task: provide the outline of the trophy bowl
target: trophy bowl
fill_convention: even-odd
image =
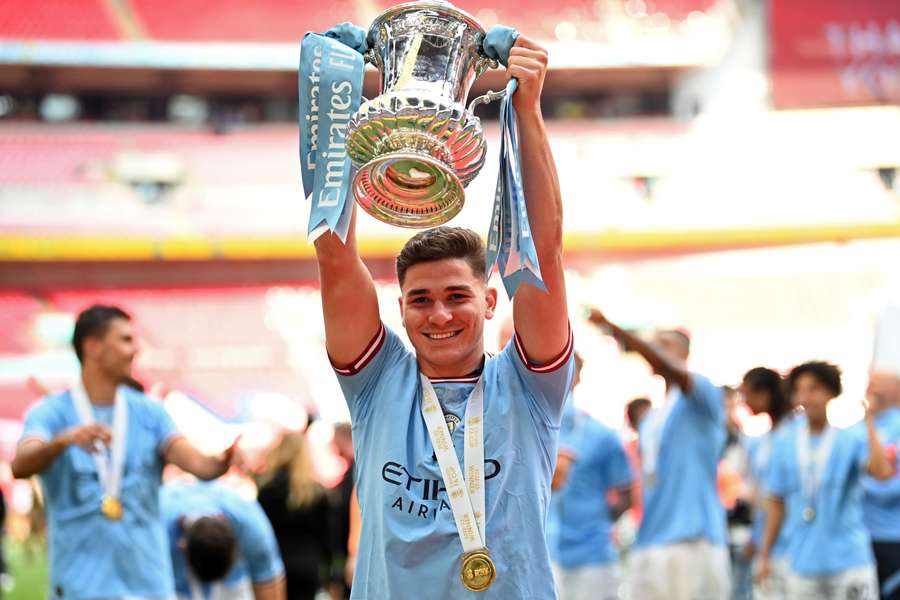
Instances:
[[[489,68],[498,66],[481,49],[485,31],[472,16],[441,0],[402,3],[387,10],[375,19],[368,33],[369,49],[365,59],[377,67],[381,74],[380,95],[363,103],[347,124],[347,151],[357,170],[352,186],[355,200],[370,214],[381,221],[401,227],[418,228],[432,227],[447,222],[459,212],[464,202],[464,188],[479,172],[485,162],[486,146],[480,120],[471,112],[476,104],[494,96],[490,94],[474,100],[468,108],[464,104],[474,80]]]

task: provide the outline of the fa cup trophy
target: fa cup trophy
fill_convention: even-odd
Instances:
[[[485,161],[486,146],[480,121],[472,112],[477,104],[499,98],[503,93],[490,93],[475,99],[466,107],[465,102],[473,82],[489,68],[496,68],[498,64],[481,50],[485,31],[472,16],[440,0],[428,0],[397,5],[382,13],[369,28],[366,57],[381,73],[380,95],[362,103],[348,123],[346,143],[348,155],[357,169],[351,188],[356,202],[377,219],[396,226],[422,228],[439,225],[453,218],[464,205],[464,188],[478,175]]]

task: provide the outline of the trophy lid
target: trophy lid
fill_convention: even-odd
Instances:
[[[386,21],[394,18],[403,13],[422,11],[432,11],[451,16],[463,21],[477,33],[482,35],[485,33],[484,29],[480,24],[473,16],[444,0],[422,0],[418,1],[401,3],[387,9],[378,16],[373,22],[370,28],[370,33],[378,30],[382,23]]]

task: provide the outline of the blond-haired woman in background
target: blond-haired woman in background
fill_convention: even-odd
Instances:
[[[281,552],[287,579],[287,595],[289,600],[313,600],[322,583],[322,574],[327,572],[331,563],[329,503],[325,490],[316,480],[310,452],[304,434],[297,432],[285,433],[275,449],[269,453],[264,471],[260,479],[258,499],[273,526]]]

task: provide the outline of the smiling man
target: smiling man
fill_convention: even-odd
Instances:
[[[517,292],[513,304],[516,335],[496,357],[484,356],[483,322],[493,317],[498,292],[486,284],[484,245],[475,232],[443,226],[417,234],[404,247],[397,260],[402,321],[416,353],[408,352],[398,336],[382,324],[372,278],[357,253],[353,223],[346,244],[327,234],[316,241],[322,291],[327,348],[351,412],[363,529],[351,598],[362,600],[451,599],[474,597],[477,589],[483,598],[544,600],[556,598],[544,532],[563,401],[572,376],[572,338],[568,324],[562,262],[562,209],[557,178],[540,109],[540,96],[547,64],[546,51],[520,36],[511,51],[507,74],[520,80],[513,102],[518,115],[525,195],[546,292],[526,285]]]

